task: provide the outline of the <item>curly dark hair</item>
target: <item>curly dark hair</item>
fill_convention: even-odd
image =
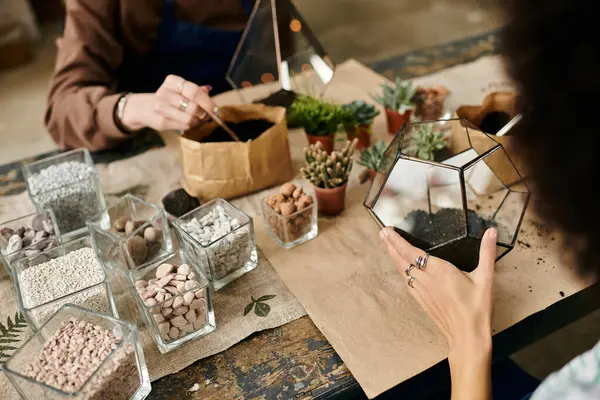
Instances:
[[[600,93],[600,42],[596,24],[598,20],[592,1],[578,0],[508,0],[503,2],[507,18],[507,24],[502,33],[502,49],[509,75],[516,81],[520,97],[520,108],[523,118],[515,129],[520,156],[525,160],[537,200],[537,213],[550,225],[563,233],[565,248],[571,251],[578,271],[584,274],[593,273],[600,277],[600,214],[598,210],[600,196],[594,192],[600,182],[600,136],[600,126],[593,116],[600,115],[600,106],[597,101]]]

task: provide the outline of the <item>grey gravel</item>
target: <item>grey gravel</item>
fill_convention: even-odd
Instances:
[[[240,228],[241,224],[239,220],[231,217],[227,214],[222,206],[217,205],[207,214],[199,219],[194,218],[182,226],[183,229],[204,246],[210,246],[205,249],[207,254],[208,260],[212,268],[212,274],[214,279],[219,280],[239,269],[244,267],[250,258],[252,248],[252,244],[249,227],[247,226]]]
[[[85,221],[101,211],[101,205],[96,192],[100,190],[97,186],[97,174],[95,168],[85,163],[74,161],[70,161],[49,166],[28,178],[28,184],[33,200],[40,209],[52,209],[55,214],[60,231],[64,234],[85,227]]]
[[[103,284],[76,294],[65,299],[48,304],[47,303],[73,293],[100,283],[105,279],[103,269],[97,259],[93,249],[87,247],[69,253],[64,256],[56,258],[44,263],[26,269],[17,274],[24,306],[28,308],[39,307],[29,313],[37,326],[41,325],[65,303],[72,303],[91,310],[110,315],[110,308],[107,290]]]

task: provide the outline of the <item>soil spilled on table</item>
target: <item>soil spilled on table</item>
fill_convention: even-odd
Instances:
[[[396,229],[404,238],[412,244],[422,249],[426,249],[443,244],[465,235],[465,215],[463,209],[447,208],[442,208],[438,212],[430,214],[423,210],[414,210],[407,215],[407,222],[413,227],[410,234],[400,230]],[[480,242],[478,240],[489,227],[496,226],[496,222],[479,217],[474,210],[468,210],[467,214],[468,222],[468,231],[469,237],[442,247],[431,252],[432,255],[442,258],[452,263],[461,269],[469,271],[475,268],[478,262]]]
[[[226,122],[227,126],[239,137],[242,142],[245,142],[256,139],[264,132],[269,129],[274,125],[272,122],[261,119],[259,120],[249,120],[238,123]],[[225,130],[218,125],[202,142],[231,142],[233,140]]]

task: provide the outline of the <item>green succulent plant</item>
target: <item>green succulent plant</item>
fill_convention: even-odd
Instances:
[[[429,126],[420,126],[417,131],[412,134],[411,144],[408,149],[408,153],[425,160],[435,161],[435,153],[447,147],[447,142],[442,131],[435,131]]]
[[[309,96],[301,96],[293,102],[287,114],[288,122],[291,126],[299,126],[304,128],[307,134],[318,136],[327,136],[333,133],[337,132],[340,120],[339,106],[320,99]]]
[[[306,164],[301,170],[303,177],[317,187],[324,188],[333,188],[342,186],[348,181],[353,163],[352,157],[358,140],[348,141],[341,151],[335,151],[328,155],[324,150],[321,143],[317,143],[304,149]]]
[[[399,77],[396,77],[394,84],[385,83],[380,85],[382,92],[378,95],[370,95],[377,103],[382,105],[388,109],[402,112],[407,109],[414,107],[415,103],[415,96],[417,89],[410,80],[405,82]]]
[[[372,105],[360,100],[356,100],[341,106],[340,111],[340,122],[346,127],[357,127],[363,125],[371,125],[375,117],[381,113]]]
[[[388,164],[388,160],[385,159],[386,144],[382,140],[378,140],[374,145],[367,149],[361,150],[360,157],[357,161],[358,164],[367,168],[374,171],[381,172],[387,168]]]

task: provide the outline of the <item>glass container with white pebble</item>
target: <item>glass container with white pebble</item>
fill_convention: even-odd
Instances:
[[[212,301],[212,288],[209,281],[198,264],[181,250],[172,255],[129,272],[129,280],[143,318],[160,352],[165,353],[179,347],[185,343],[213,332],[216,328],[215,318]]]

